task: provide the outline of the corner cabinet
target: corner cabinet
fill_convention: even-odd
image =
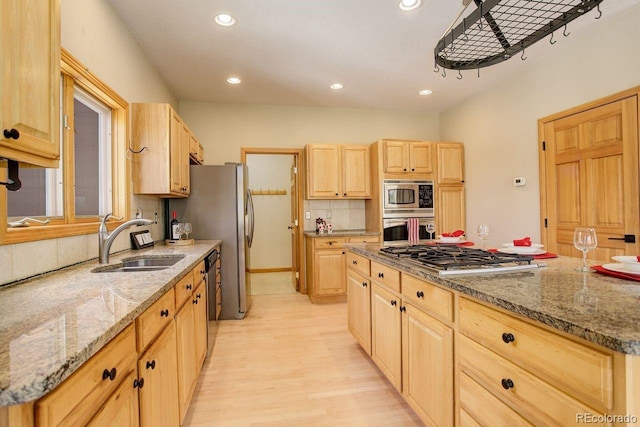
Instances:
[[[134,193],[152,195],[163,197],[187,197],[190,193],[189,156],[192,134],[174,109],[168,104],[147,104],[133,103],[131,107],[132,129],[132,153]]]
[[[2,129],[0,133],[0,157],[44,167],[58,167],[60,151],[59,135],[60,41],[60,0],[3,0],[0,4],[1,33],[0,54],[3,60],[3,72],[0,84],[0,95],[2,99],[0,110],[0,117]]]
[[[309,144],[305,147],[307,166],[307,179],[306,194],[308,199],[365,199],[371,197],[371,182],[369,148],[364,145],[341,145],[319,144]]]

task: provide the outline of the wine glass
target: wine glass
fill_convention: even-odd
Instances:
[[[486,241],[490,235],[491,230],[490,225],[486,224],[479,224],[477,228],[477,233],[478,237],[482,240],[483,244],[482,245],[482,250],[486,250]]]
[[[184,223],[181,223],[181,222],[174,226],[177,228],[175,228],[177,237],[177,240],[182,240],[182,236],[184,231]]]
[[[435,237],[435,233],[436,227],[435,223],[430,221],[431,222],[427,222],[426,226],[426,230],[429,234],[429,239],[434,239]]]
[[[573,242],[576,249],[582,251],[583,255],[583,262],[581,267],[576,268],[577,271],[588,272],[589,268],[587,264],[587,251],[597,248],[597,239],[596,232],[594,228],[576,228],[574,233],[574,237]]]
[[[189,235],[192,231],[192,227],[191,223],[184,223],[183,227],[183,231],[186,235],[186,239],[188,240],[189,239]]]

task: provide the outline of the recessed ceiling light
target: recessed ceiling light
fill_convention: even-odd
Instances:
[[[343,84],[339,83],[335,83],[330,85],[330,88],[334,90],[339,90],[343,88],[344,86]]]
[[[222,13],[215,16],[215,22],[220,25],[223,26],[231,26],[235,24],[235,17],[234,19],[231,15],[224,13]]]
[[[400,9],[407,11],[413,10],[417,8],[421,5],[422,1],[423,0],[401,0],[399,4]]]
[[[229,77],[228,79],[227,77],[227,82],[233,85],[236,85],[241,83],[241,79],[237,77]]]
[[[419,93],[419,95],[424,96],[432,94],[432,90],[426,89],[425,90],[421,90]]]

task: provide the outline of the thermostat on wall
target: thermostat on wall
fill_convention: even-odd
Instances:
[[[521,186],[525,186],[526,184],[526,178],[524,177],[515,177],[513,181],[514,186],[518,187]]]

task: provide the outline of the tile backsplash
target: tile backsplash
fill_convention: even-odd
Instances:
[[[365,200],[304,200],[304,212],[311,212],[311,219],[304,221],[304,231],[315,231],[315,224],[316,218],[322,218],[328,223],[332,224],[334,230],[359,230],[365,228]]]
[[[98,233],[91,234],[6,245],[0,245],[0,286],[12,282],[81,262],[98,258]],[[154,219],[154,214],[158,212],[158,223],[147,227],[133,227],[122,232],[115,240],[109,253],[114,253],[131,248],[129,232],[149,229],[155,241],[164,240],[164,231],[162,211],[162,200],[156,197],[144,196],[133,196],[130,205],[129,219],[135,218],[137,209],[141,209],[143,217],[149,219]]]

